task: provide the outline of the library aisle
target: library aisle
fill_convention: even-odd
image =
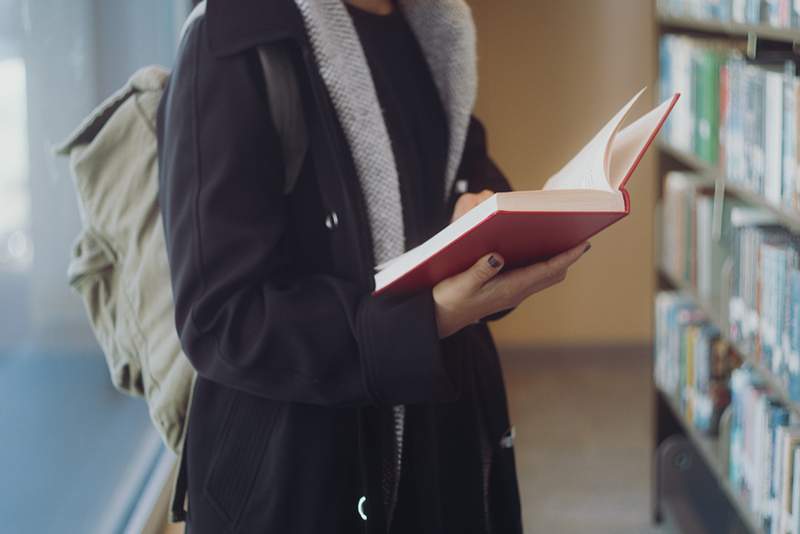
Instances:
[[[516,451],[526,532],[535,533],[583,534],[589,532],[601,534],[673,534],[669,527],[654,528],[649,521],[652,405],[649,346],[636,350],[559,349],[528,351],[504,351],[503,361],[511,413],[516,429]]]

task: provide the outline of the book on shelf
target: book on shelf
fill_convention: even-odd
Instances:
[[[792,281],[800,278],[800,266],[798,262],[798,240],[778,226],[741,226],[735,223],[732,234],[735,270],[731,285],[731,295],[729,304],[730,336],[775,376],[787,388],[789,397],[796,401],[800,400],[800,316],[796,307],[800,296],[792,286]],[[736,219],[739,212],[733,212]]]
[[[719,41],[666,33],[661,38],[659,48],[660,77],[659,86],[664,95],[677,91],[684,94],[686,105],[676,110],[663,135],[666,144],[680,151],[691,154],[722,171],[726,181],[763,197],[772,206],[800,211],[800,139],[798,135],[800,86],[793,61],[788,61],[775,65],[752,64],[746,61],[741,49]]]
[[[419,246],[392,260],[376,267],[375,294],[407,293],[432,286],[443,279],[466,270],[485,253],[496,252],[504,258],[506,267],[513,268],[546,259],[575,246],[626,216],[630,210],[630,198],[625,186],[679,98],[678,94],[671,95],[658,106],[623,128],[633,106],[643,93],[643,89],[627,102],[595,136],[559,171],[548,179],[542,190],[497,193],[465,214]]]
[[[721,337],[719,331],[689,297],[676,292],[663,291],[656,296],[656,316],[654,378],[662,391],[675,400],[686,422],[702,432],[712,435],[718,434],[722,413],[730,402],[729,378],[731,371],[741,363],[737,355]]]
[[[712,234],[713,200],[705,182],[699,177],[686,173],[667,173],[664,182],[664,192],[661,208],[661,236],[660,265],[670,276],[695,289],[700,298],[719,316],[727,316],[724,335],[772,374],[776,382],[784,386],[790,399],[800,402],[800,238],[775,225],[774,217],[770,213],[732,198],[723,199],[720,222],[721,232],[717,238]],[[722,277],[725,263],[730,264],[730,277]]]
[[[779,401],[772,397],[769,390],[747,365],[731,372],[731,425],[729,438],[730,452],[728,471],[729,480],[736,493],[743,497],[767,533],[789,533],[796,534],[800,532],[800,465],[800,420]]]
[[[776,453],[775,470],[773,477],[775,485],[774,513],[777,523],[777,532],[797,532],[798,524],[800,517],[796,509],[800,495],[797,491],[799,481],[796,477],[800,474],[795,463],[797,454],[800,454],[800,425],[779,427],[776,436]]]
[[[670,172],[665,176],[661,203],[662,227],[660,263],[663,269],[674,278],[696,289],[699,296],[716,310],[722,310],[722,288],[720,280],[726,258],[730,257],[730,213],[736,206],[745,206],[742,202],[734,198],[726,199],[723,204],[719,239],[715,239],[712,231],[714,223],[713,188],[707,179],[690,173]]]

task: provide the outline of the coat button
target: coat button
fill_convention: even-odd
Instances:
[[[333,211],[326,216],[325,221],[325,225],[330,231],[338,227],[339,221],[337,213]]]
[[[500,443],[500,447],[505,448],[512,448],[515,436],[515,429],[512,425],[507,432],[501,437]]]
[[[366,496],[361,496],[358,501],[357,504],[357,511],[362,520],[366,521],[367,520],[367,516],[364,510],[364,505],[366,500]]]

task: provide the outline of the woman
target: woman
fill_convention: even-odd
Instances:
[[[313,533],[513,533],[522,531],[510,427],[498,358],[484,318],[497,317],[531,295],[564,279],[568,267],[589,247],[584,244],[544,263],[501,273],[504,260],[496,253],[480,258],[472,268],[427,290],[400,297],[372,296],[374,266],[418,244],[495,191],[509,190],[506,180],[487,155],[483,127],[471,115],[476,86],[473,24],[463,1],[365,0],[209,0],[205,15],[193,22],[185,37],[159,113],[161,204],[172,274],[177,326],[185,352],[198,372],[187,431],[184,468],[188,487],[188,532],[199,533],[238,532]],[[285,195],[281,144],[270,117],[257,46],[285,46],[297,76],[310,147],[292,191]]]

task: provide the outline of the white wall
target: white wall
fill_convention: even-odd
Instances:
[[[70,350],[96,346],[80,301],[67,285],[66,272],[71,245],[80,228],[76,199],[66,159],[52,155],[52,147],[67,136],[100,101],[122,85],[137,68],[150,63],[171,66],[178,30],[189,5],[188,0],[20,0],[11,12],[17,17],[16,26],[22,29],[21,50],[26,63],[28,92],[28,127],[30,162],[31,214],[30,231],[34,249],[33,263],[28,273],[0,273],[0,347],[32,341],[39,346]],[[15,0],[1,0],[6,4]]]

